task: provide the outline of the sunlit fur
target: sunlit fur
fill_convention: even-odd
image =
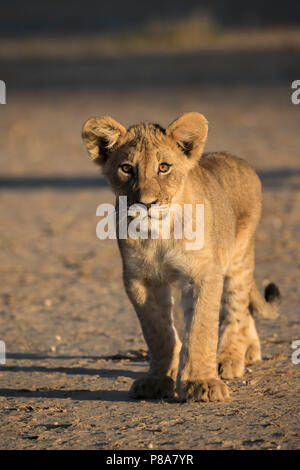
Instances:
[[[208,131],[208,124],[204,116],[198,113],[187,113],[174,121],[166,130],[155,124],[144,123],[127,129],[110,117],[91,118],[84,125],[83,138],[91,159],[100,165],[116,196],[127,195],[129,205],[136,202],[151,204],[204,204],[204,247],[199,250],[188,251],[184,240],[123,239],[118,241],[123,263],[123,276],[125,289],[137,313],[151,357],[149,374],[133,382],[130,396],[151,398],[172,397],[177,393],[180,400],[203,401],[220,401],[229,397],[227,387],[218,375],[218,370],[223,380],[242,376],[246,364],[261,360],[260,345],[252,312],[256,312],[267,317],[275,316],[278,303],[278,296],[268,303],[261,297],[254,280],[254,236],[261,212],[261,184],[255,172],[245,161],[225,153],[202,154]],[[171,285],[174,280],[180,280],[186,329],[182,345],[173,323]],[[222,334],[217,355],[219,316],[222,293],[224,298],[226,314],[222,327]],[[166,175],[159,172],[159,163],[170,164],[170,170]],[[120,166],[124,164],[132,165],[132,171],[130,175],[124,173]]]

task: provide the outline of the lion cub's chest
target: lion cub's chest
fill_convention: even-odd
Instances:
[[[177,279],[182,271],[184,271],[184,256],[179,247],[168,240],[137,240],[126,249],[125,259],[125,263],[130,266],[130,270],[137,270],[140,274],[141,277],[150,280],[164,282],[169,282]]]

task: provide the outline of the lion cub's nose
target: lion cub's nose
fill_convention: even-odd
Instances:
[[[143,204],[147,209],[148,211],[151,207],[151,205],[153,205],[157,203],[158,202],[157,198],[156,200],[154,200],[151,202],[147,202],[142,200],[136,201],[136,203],[141,204]]]

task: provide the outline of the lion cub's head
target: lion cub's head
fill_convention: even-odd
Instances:
[[[154,204],[170,204],[179,193],[190,170],[200,158],[207,137],[208,123],[204,116],[198,113],[186,113],[173,122],[166,130],[156,124],[150,124],[146,123],[132,126],[127,130],[119,123],[110,117],[99,117],[90,119],[84,124],[82,136],[90,156],[93,160],[103,168],[103,173],[108,180],[117,196],[126,195],[130,204],[141,203],[147,206]]]

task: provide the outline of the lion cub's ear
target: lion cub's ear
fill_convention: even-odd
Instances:
[[[171,123],[167,129],[166,134],[176,141],[178,145],[189,158],[199,159],[201,155],[206,141],[208,130],[208,122],[202,114],[194,112],[186,113]]]
[[[118,142],[122,136],[126,135],[126,129],[119,123],[110,117],[98,117],[89,119],[84,125],[82,132],[82,137],[90,156],[92,160],[101,165],[103,165],[109,156],[109,153]]]

